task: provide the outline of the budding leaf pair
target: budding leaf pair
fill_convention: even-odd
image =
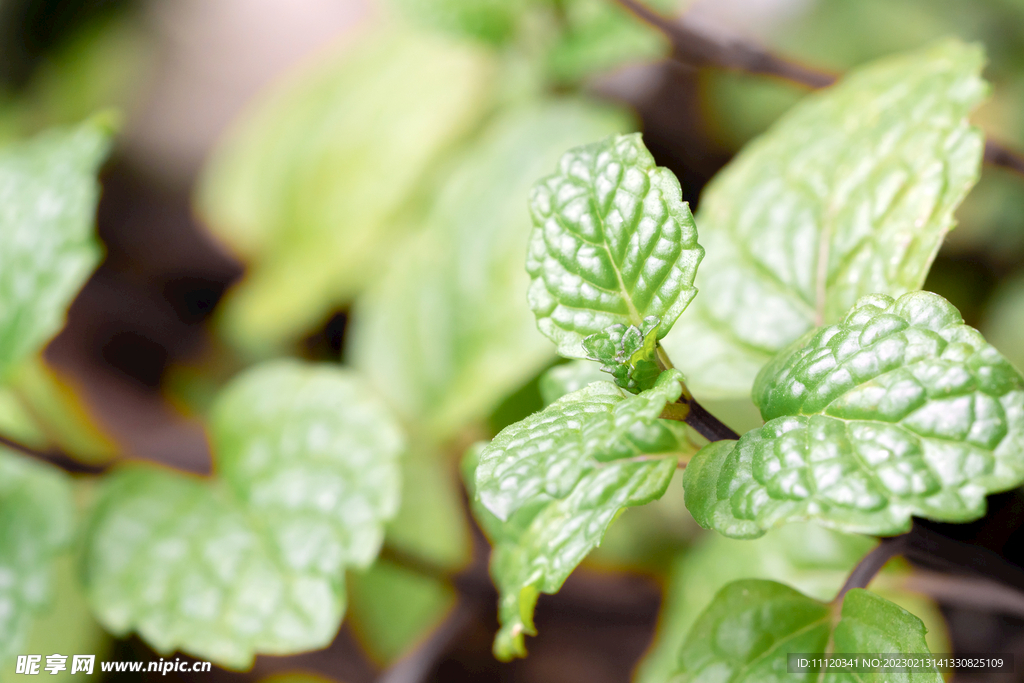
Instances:
[[[583,346],[589,358],[601,362],[603,371],[612,374],[617,385],[633,393],[637,393],[653,386],[661,371],[656,359],[657,334],[660,326],[660,320],[655,316],[648,316],[641,327],[618,324],[610,326],[605,332],[583,338]]]

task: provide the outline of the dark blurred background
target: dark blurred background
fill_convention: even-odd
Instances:
[[[126,115],[117,150],[104,170],[98,229],[108,255],[71,307],[66,328],[50,345],[45,356],[121,452],[198,472],[209,471],[209,451],[194,405],[201,405],[202,382],[188,382],[200,369],[230,375],[235,365],[209,320],[224,292],[243,274],[243,265],[209,237],[192,210],[192,188],[206,155],[226,128],[264,88],[334,44],[348,40],[383,10],[370,0],[180,0],[172,2],[129,0],[6,0],[0,4],[0,84],[7,113],[0,115],[0,134],[11,135],[84,116],[96,105],[117,105]],[[504,666],[490,656],[496,597],[486,576],[486,544],[476,532],[474,564],[455,578],[463,600],[404,665],[386,672],[364,654],[347,625],[329,650],[290,657],[260,657],[252,672],[196,674],[205,680],[256,680],[276,672],[306,670],[341,682],[492,681],[595,683],[626,681],[652,639],[661,598],[662,580],[653,575],[607,571],[597,564],[574,574],[559,595],[541,598],[536,619],[541,636],[530,641],[530,657]],[[713,32],[762,45],[835,74],[866,60],[952,33],[986,43],[996,95],[976,117],[989,133],[1012,146],[1024,147],[1024,3],[1007,0],[817,0],[703,0],[679,5],[691,21]],[[758,133],[807,90],[782,81],[659,60],[627,66],[589,78],[583,87],[596,96],[630,104],[639,115],[648,147],[680,178],[686,198],[696,207],[704,185],[741,145]],[[1024,268],[1024,177],[987,166],[981,181],[959,213],[961,223],[941,251],[926,287],[947,297],[1019,365],[1024,357],[1024,331],[1015,323]],[[1024,680],[1024,619],[946,606],[944,610],[954,645],[961,651],[1013,651],[1022,673],[1008,680]],[[991,548],[1018,565],[1024,564],[1024,501],[1017,491],[993,497],[988,517],[976,523],[943,529],[952,536]],[[348,311],[334,310],[293,351],[310,359],[341,360]],[[139,639],[115,641],[109,659],[156,659]]]

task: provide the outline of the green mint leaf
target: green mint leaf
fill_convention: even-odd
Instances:
[[[492,45],[502,45],[514,37],[519,22],[532,3],[527,0],[392,0],[393,4],[406,16],[415,23],[460,37],[470,37]]]
[[[467,456],[467,476],[473,497],[475,514],[494,544],[490,570],[500,593],[499,618],[502,626],[493,645],[496,656],[503,660],[525,655],[524,634],[535,633],[531,617],[539,592],[556,593],[570,573],[601,540],[610,523],[623,508],[648,503],[663,495],[677,467],[679,457],[693,451],[681,424],[658,419],[663,407],[681,395],[681,375],[675,370],[665,371],[653,388],[633,397],[607,382],[597,382],[563,397],[540,412],[503,430],[488,444]]]
[[[54,469],[26,459],[4,448],[0,448],[0,576],[4,577],[0,584],[0,664],[4,665],[17,654],[23,654],[33,618],[45,610],[51,598],[53,565],[56,558],[70,543],[74,525],[74,513],[71,488],[66,476]]]
[[[703,195],[698,220],[708,257],[695,283],[702,293],[662,342],[669,356],[677,360],[692,391],[708,396],[745,396],[758,371],[772,356],[815,326],[838,322],[860,296],[875,292],[895,296],[920,288],[946,232],[955,225],[954,211],[978,178],[983,148],[982,132],[968,123],[967,116],[988,92],[979,74],[984,60],[980,48],[948,40],[911,54],[889,57],[856,70],[834,86],[806,97],[762,136],[747,146],[712,182]]]
[[[699,524],[734,537],[755,537],[774,525],[810,519],[834,528],[880,536],[908,531],[912,515],[943,521],[966,522],[984,515],[986,494],[1018,486],[1024,479],[1024,377],[973,329],[965,325],[955,308],[936,294],[914,291],[895,300],[881,295],[863,297],[840,324],[825,327],[795,343],[763,369],[754,388],[754,399],[767,423],[738,440],[709,444],[691,461],[684,475],[687,505]]]
[[[608,375],[601,370],[600,366],[588,360],[576,360],[563,364],[554,366],[543,374],[539,380],[539,388],[544,405],[550,405],[565,395],[579,390],[594,382],[608,380]]]
[[[678,668],[679,651],[698,617],[711,603],[717,593],[728,584],[743,579],[766,579],[786,584],[817,600],[828,601],[834,597],[855,565],[877,543],[873,538],[829,530],[810,523],[797,523],[776,529],[755,540],[736,540],[717,534],[704,535],[694,547],[681,552],[672,571],[653,646],[637,669],[636,683],[669,683]],[[943,617],[933,602],[902,587],[910,572],[905,564],[891,563],[872,580],[871,590],[922,618],[927,628],[927,646],[932,653],[950,650]]]
[[[365,571],[355,572],[349,575],[349,603],[347,624],[366,651],[377,662],[388,664],[399,658],[417,643],[421,642],[432,629],[436,628],[457,600],[457,593],[448,583],[388,561],[382,558]]]
[[[377,30],[355,45],[331,55],[281,85],[249,111],[210,159],[198,186],[197,208],[211,232],[248,262],[247,276],[227,295],[222,312],[225,333],[238,346],[261,354],[281,346],[321,322],[338,306],[346,303],[389,262],[395,243],[409,227],[401,216],[423,183],[431,179],[442,155],[477,126],[491,102],[494,60],[482,50],[405,30]]]
[[[106,118],[98,117],[74,127],[48,131],[28,141],[15,143],[0,150],[0,206],[4,207],[0,219],[0,382],[19,363],[39,350],[63,326],[66,309],[99,261],[103,249],[94,232],[95,212],[100,190],[96,177],[99,167],[108,154],[112,132],[110,123]]]
[[[212,439],[220,478],[204,481],[140,466],[118,472],[106,483],[92,518],[84,566],[88,595],[95,614],[108,630],[119,635],[134,629],[162,654],[177,649],[236,668],[248,667],[255,653],[283,654],[325,646],[334,637],[344,609],[343,571],[350,567],[366,567],[374,560],[383,538],[385,521],[396,513],[399,490],[398,456],[404,445],[396,422],[349,372],[327,366],[310,366],[284,361],[257,367],[229,384],[212,410]]]
[[[507,109],[488,126],[441,180],[442,190],[422,218],[422,231],[395,260],[384,276],[357,304],[351,333],[353,362],[408,420],[422,424],[435,438],[445,438],[469,421],[489,415],[502,400],[549,364],[554,355],[550,342],[539,333],[524,295],[530,283],[522,265],[532,229],[526,199],[535,180],[550,169],[567,147],[630,127],[623,113],[581,99],[553,98]]]
[[[663,324],[658,334],[665,335],[696,293],[693,282],[704,251],[697,243],[697,231],[687,204],[682,201],[679,183],[669,170],[657,166],[638,134],[631,134],[572,149],[561,158],[556,173],[536,183],[529,202],[534,223],[526,266],[530,276],[529,301],[541,331],[557,344],[559,353],[566,357],[584,358],[583,339],[616,324],[641,327],[646,316],[658,316]]]
[[[680,653],[678,674],[685,680],[708,680],[710,676],[722,683],[755,683],[787,677],[792,680],[817,681],[821,674],[809,673],[797,678],[787,672],[787,654],[791,652],[830,652],[834,654],[870,652],[901,653],[928,653],[924,626],[920,619],[892,603],[864,589],[853,589],[845,596],[837,624],[830,604],[817,601],[783,584],[761,580],[742,580],[730,584],[718,593],[712,603],[696,621]],[[943,681],[939,672],[908,674],[906,680],[918,683]],[[891,679],[891,675],[866,673],[850,679],[878,683]]]
[[[663,35],[614,2],[603,0],[568,0],[559,3],[559,22],[563,29],[547,56],[548,72],[555,81],[569,83],[576,82],[596,73],[606,72],[630,63],[655,61],[669,55],[670,45]],[[654,0],[645,4],[668,15],[682,11],[678,0]]]
[[[660,319],[655,316],[651,316],[644,319],[642,327],[624,325],[620,324],[612,325],[603,332],[584,338],[582,344],[589,358],[602,363],[602,370],[613,375],[616,385],[633,393],[638,393],[653,386],[661,371],[656,358],[657,336],[660,326]]]

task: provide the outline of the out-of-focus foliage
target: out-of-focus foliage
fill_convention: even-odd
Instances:
[[[4,577],[0,585],[0,665],[6,671],[14,655],[23,653],[34,615],[48,606],[53,597],[52,579],[55,559],[71,542],[75,519],[71,487],[65,475],[51,467],[33,462],[5,448],[0,448],[0,576]]]
[[[349,574],[349,618],[357,637],[374,659],[384,663],[392,661],[404,653],[420,638],[436,626],[456,601],[456,593],[450,585],[382,559],[364,571]]]
[[[6,380],[15,366],[37,351],[62,327],[66,309],[100,259],[101,247],[94,234],[94,217],[99,190],[95,176],[108,151],[112,128],[110,117],[98,117],[77,127],[47,132],[29,141],[12,144],[0,151],[0,381]]]
[[[808,96],[769,131],[739,154],[705,191],[698,217],[702,242],[709,256],[695,282],[701,294],[663,342],[668,353],[678,360],[695,392],[736,397],[748,393],[758,370],[774,354],[814,326],[837,321],[861,294],[878,293],[898,295],[921,286],[945,233],[954,225],[953,211],[977,179],[982,150],[982,134],[965,119],[987,90],[979,74],[984,59],[979,49],[956,42],[943,42],[912,54],[891,58],[862,68],[825,92]]]
[[[994,296],[983,327],[986,338],[1015,365],[1018,370],[1024,371],[1024,277],[1018,276],[1016,278],[1006,281]]]
[[[398,458],[404,442],[396,423],[380,402],[369,396],[359,380],[343,369],[277,362],[252,369],[227,386],[212,410],[212,434],[220,477],[207,483],[139,466],[120,471],[107,482],[91,521],[84,569],[90,604],[104,625],[116,634],[137,630],[161,653],[181,649],[231,667],[247,667],[257,652],[280,654],[325,646],[334,637],[345,606],[343,572],[347,567],[365,568],[373,562],[382,543],[384,522],[394,516],[399,502]]]
[[[209,163],[198,191],[198,209],[214,234],[248,262],[249,272],[223,305],[224,328],[231,341],[248,350],[268,353],[319,323],[335,307],[347,302],[388,259],[408,224],[399,215],[420,184],[435,170],[439,154],[478,125],[489,104],[495,72],[493,58],[483,50],[404,30],[378,30],[279,88],[238,125]]]
[[[443,177],[438,195],[421,220],[422,231],[393,262],[388,272],[356,306],[351,340],[353,361],[408,419],[423,423],[430,433],[443,437],[471,420],[483,418],[508,394],[548,364],[554,354],[550,344],[538,331],[524,295],[529,281],[521,263],[529,240],[528,190],[538,176],[551,167],[566,147],[628,127],[627,119],[617,111],[579,100],[552,100],[510,109],[490,124]]]

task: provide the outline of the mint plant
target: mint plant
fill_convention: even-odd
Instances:
[[[291,655],[331,645],[343,623],[382,667],[438,638],[497,589],[496,658],[525,657],[537,605],[622,526],[653,527],[654,509],[688,533],[709,530],[692,548],[655,529],[651,535],[671,558],[670,587],[655,645],[637,671],[638,682],[782,680],[788,652],[920,653],[950,649],[936,605],[912,590],[917,568],[890,559],[935,555],[954,565],[966,551],[914,519],[966,524],[986,515],[986,496],[1024,484],[1024,375],[940,296],[920,289],[960,204],[978,178],[985,138],[967,119],[988,91],[980,48],[953,40],[863,66],[826,90],[806,97],[717,174],[692,215],[675,174],[656,162],[630,112],[585,95],[582,77],[666,45],[616,6],[591,0],[463,3],[458,0],[401,1],[413,25],[391,24],[275,92],[229,135],[203,171],[195,202],[212,235],[248,262],[246,275],[220,305],[216,326],[223,365],[203,379],[203,400],[188,404],[208,433],[213,473],[201,477],[50,437],[49,416],[25,396],[45,365],[40,354],[103,252],[91,225],[114,126],[105,115],[0,148],[0,668],[35,642],[59,590],[68,589],[110,637],[137,637],[162,658],[182,653],[241,671],[262,655]],[[344,363],[295,359],[298,339],[339,306],[346,307]],[[723,398],[758,410],[759,426],[737,433],[735,420]],[[1010,291],[996,331],[1013,336],[1018,293]],[[490,582],[472,563],[480,554],[474,521],[490,544]],[[939,671],[906,674],[909,681],[940,681]],[[395,106],[395,91],[417,106]]]

